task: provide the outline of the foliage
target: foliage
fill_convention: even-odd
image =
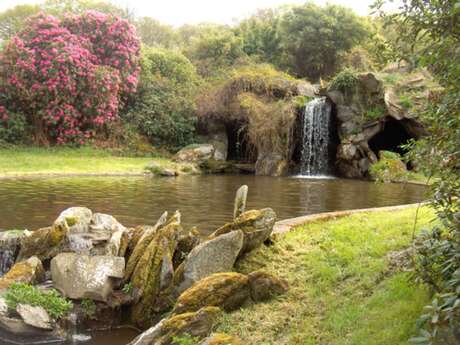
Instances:
[[[7,111],[5,107],[0,105],[0,142],[15,143],[21,142],[25,139],[26,125],[26,120],[23,114],[19,113],[15,113]]]
[[[344,69],[335,76],[331,81],[329,85],[329,89],[332,90],[336,90],[345,91],[352,88],[356,85],[357,79],[356,73],[354,70],[350,69]]]
[[[121,98],[125,93],[134,91],[137,85],[139,44],[134,34],[133,27],[126,21],[116,17],[95,12],[88,12],[81,16],[70,15],[61,21],[52,16],[41,14],[29,19],[27,27],[9,41],[0,55],[0,91],[6,95],[6,99],[1,101],[8,112],[21,113],[25,115],[28,123],[32,125],[35,132],[35,140],[40,143],[47,143],[50,138],[60,144],[69,143],[81,144],[93,134],[93,130],[117,118]]]
[[[199,341],[199,338],[195,337],[190,336],[192,335],[187,334],[183,334],[183,335],[173,337],[172,341],[174,345],[198,345]]]
[[[411,105],[413,105],[410,97],[406,95],[400,95],[399,100],[399,102],[404,108],[409,109],[413,106]]]
[[[92,299],[83,299],[80,304],[84,311],[87,316],[91,318],[95,316],[96,315],[97,307],[95,303]]]
[[[35,14],[39,12],[39,6],[26,4],[27,5],[18,5],[12,8],[0,13],[0,40],[4,40],[8,39],[13,36],[22,29],[26,19],[30,16]]]
[[[388,151],[380,151],[379,154],[380,158],[378,162],[372,164],[369,169],[369,172],[372,178],[378,182],[382,182],[386,183],[391,182],[396,182],[407,181],[408,177],[408,173],[405,165],[402,161],[401,157],[396,153]]]
[[[67,314],[72,309],[72,302],[60,296],[60,294],[55,290],[43,291],[31,285],[20,283],[13,283],[7,290],[5,294],[5,299],[9,308],[15,310],[18,304],[28,304],[34,306],[41,306],[47,311],[52,318],[57,319]]]
[[[178,43],[179,40],[177,31],[174,30],[174,28],[168,25],[160,23],[160,22],[152,18],[148,17],[141,17],[135,21],[136,30],[143,44],[152,47],[160,47],[170,49],[174,48]]]
[[[195,126],[195,95],[199,86],[199,80],[195,68],[188,59],[179,52],[158,48],[144,48],[141,61],[142,69],[139,88],[134,104],[125,116],[126,120],[136,125],[142,133],[146,135],[154,145],[166,145],[173,149],[184,146],[193,141]]]
[[[328,4],[323,8],[307,1],[306,5],[292,6],[282,17],[280,25],[283,53],[283,65],[298,77],[307,77],[312,80],[332,75],[338,66],[339,56],[365,40],[368,36],[369,30],[363,20],[346,7]]]
[[[456,1],[439,1],[423,2],[412,0],[404,0],[399,10],[383,17],[391,24],[405,24],[398,27],[399,41],[407,44],[416,45],[418,49],[410,51],[415,61],[431,70],[445,90],[430,94],[429,104],[422,117],[429,127],[430,135],[413,146],[411,157],[428,175],[438,177],[433,184],[434,197],[432,201],[442,225],[442,231],[435,227],[430,234],[416,242],[417,250],[416,260],[418,277],[425,282],[433,286],[436,292],[432,304],[426,308],[428,312],[421,319],[423,328],[419,337],[412,340],[416,344],[431,344],[441,330],[454,326],[459,319],[460,305],[460,263],[458,259],[460,255],[460,180],[459,176],[460,154],[460,64],[458,53],[460,45],[460,27],[458,23],[460,12],[460,3]],[[376,7],[381,8],[385,2],[377,0]]]
[[[273,246],[263,246],[255,250],[237,264],[236,268],[239,272],[246,273],[262,270],[288,281],[289,289],[286,294],[267,303],[253,303],[240,310],[224,315],[218,324],[217,332],[237,333],[248,345],[271,344],[283,345],[302,344],[355,345],[407,345],[407,339],[417,332],[415,322],[424,305],[429,299],[429,290],[412,282],[407,272],[400,272],[396,263],[406,264],[403,258],[394,261],[393,257],[404,257],[405,249],[411,244],[416,207],[403,210],[383,211],[356,214],[349,216],[311,222],[278,237]],[[430,222],[434,214],[432,209],[421,207],[415,229],[416,233]]]
[[[128,295],[132,293],[133,291],[133,286],[131,282],[130,283],[126,283],[123,287],[122,289],[123,293],[128,294]]]
[[[383,117],[385,113],[385,108],[379,105],[376,105],[367,110],[365,114],[365,118],[368,120],[374,120],[379,119]]]

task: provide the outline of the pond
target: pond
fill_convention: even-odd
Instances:
[[[188,227],[197,226],[200,231],[207,233],[215,229],[231,219],[235,192],[243,183],[249,185],[248,208],[272,207],[280,219],[288,218],[321,212],[384,206],[418,202],[424,198],[426,187],[410,184],[377,184],[370,182],[354,180],[335,179],[280,178],[244,175],[208,175],[206,176],[185,176],[174,178],[128,177],[79,177],[16,179],[0,179],[0,229],[27,229],[32,230],[51,225],[62,210],[72,206],[86,206],[94,211],[111,214],[125,226],[132,226],[144,224],[154,224],[160,215],[166,210],[172,214],[177,208],[181,211],[183,224]]]
[[[209,233],[232,218],[235,191],[243,184],[249,185],[248,208],[272,207],[276,212],[279,219],[283,219],[321,212],[394,205],[418,202],[424,199],[426,188],[422,186],[409,184],[377,184],[363,181],[338,179],[279,178],[242,175],[211,175],[207,176],[186,176],[174,178],[130,177],[78,177],[15,179],[0,179],[0,229],[21,229],[26,228],[32,230],[50,225],[62,210],[72,206],[86,206],[94,211],[111,214],[127,227],[143,224],[154,224],[159,216],[166,210],[171,213],[178,209],[182,212],[182,222],[186,227],[197,226],[204,234]],[[136,335],[135,331],[122,329],[109,332],[92,332],[92,339],[83,343],[90,345],[124,345]]]

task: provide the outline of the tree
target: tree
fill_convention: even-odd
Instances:
[[[354,14],[352,10],[341,6],[331,5],[320,7],[311,3],[300,6],[294,6],[283,15],[280,24],[280,34],[283,52],[282,65],[290,71],[299,77],[307,77],[313,80],[333,74],[337,66],[339,55],[349,50],[354,46],[362,42],[368,37],[369,31],[364,20]]]
[[[63,21],[43,13],[29,19],[25,28],[9,41],[0,55],[0,126],[7,127],[6,120],[10,119],[12,114],[22,113],[34,130],[36,143],[47,143],[51,140],[60,144],[69,143],[81,143],[105,123],[117,118],[123,94],[134,91],[137,85],[139,48],[139,43],[134,34],[134,28],[121,18],[94,12],[88,12],[81,16],[69,16]]]
[[[0,13],[0,40],[7,40],[21,30],[26,19],[30,16],[36,14],[40,11],[40,7],[37,5],[19,5]]]
[[[156,20],[152,18],[148,17],[140,17],[135,23],[139,37],[140,37],[143,44],[154,47],[154,46],[159,47],[167,48],[169,49],[175,47],[178,43],[178,35],[172,26],[163,24]]]

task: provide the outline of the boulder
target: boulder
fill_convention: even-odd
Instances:
[[[200,342],[199,345],[242,345],[242,342],[237,338],[236,337],[221,333],[215,333]]]
[[[172,177],[176,176],[178,175],[177,171],[162,166],[156,162],[150,162],[144,169],[146,170],[155,176]]]
[[[214,157],[215,147],[211,144],[193,144],[183,148],[175,155],[174,160],[178,162],[199,163],[210,159]]]
[[[26,233],[26,235],[21,238],[20,251],[18,255],[17,262],[28,258],[32,256],[37,256],[41,261],[50,259],[62,251],[68,244],[68,240],[69,226],[72,226],[74,219],[70,218],[55,221],[52,227],[44,228],[34,231]]]
[[[16,310],[24,322],[26,324],[40,329],[47,330],[53,330],[52,321],[47,311],[43,307],[39,306],[34,306],[23,304],[18,304]]]
[[[255,166],[256,175],[271,176],[282,176],[286,174],[288,169],[288,163],[287,159],[283,155],[272,152],[263,153],[262,151],[258,156]]]
[[[248,190],[248,186],[247,185],[243,185],[237,190],[234,203],[234,208],[233,219],[235,219],[245,212],[247,199]]]
[[[259,271],[251,273],[248,275],[250,290],[251,297],[253,301],[257,302],[269,300],[273,297],[286,293],[288,289],[288,285],[287,282],[267,273]]]
[[[14,283],[18,283],[35,284],[39,283],[45,280],[45,272],[42,264],[40,260],[36,257],[32,257],[24,261],[16,263],[4,276],[0,278],[0,290],[6,289]]]
[[[148,235],[138,243],[128,263],[128,268],[132,271],[131,278],[131,282],[134,289],[139,292],[140,298],[132,307],[132,321],[142,327],[149,326],[156,316],[170,307],[171,300],[170,296],[173,292],[173,273],[174,275],[172,260],[179,240],[183,234],[183,230],[180,224],[180,214],[176,213],[164,226]],[[125,275],[126,281],[129,275]],[[138,249],[139,246],[144,249]]]
[[[242,230],[236,230],[207,241],[194,248],[187,257],[180,268],[176,271],[176,275],[174,280],[175,284],[175,293],[180,294],[191,286],[196,282],[215,273],[231,271],[243,245],[244,236]]]
[[[91,219],[90,228],[90,232],[102,231],[111,233],[111,234],[115,233],[119,231],[126,230],[126,228],[116,220],[113,216],[106,214],[98,213],[94,213]]]
[[[229,223],[218,229],[210,236],[211,239],[235,230],[241,230],[244,235],[244,243],[240,254],[248,252],[260,246],[264,241],[268,239],[272,232],[276,219],[276,213],[270,208],[266,208],[259,210],[252,210],[244,212],[231,223]]]
[[[175,337],[186,335],[196,338],[204,338],[210,334],[215,321],[220,312],[219,308],[211,307],[205,307],[196,312],[186,313],[172,316],[162,320],[157,324],[140,335],[127,345],[172,345]]]
[[[74,299],[81,299],[88,298],[99,301],[107,301],[114,288],[114,284],[122,279],[124,275],[125,261],[123,257],[105,256],[94,256],[80,255],[73,253],[62,253],[51,259],[51,274],[54,285],[64,296]]]
[[[177,314],[196,311],[206,306],[212,306],[219,307],[227,311],[231,311],[240,307],[249,297],[250,292],[249,287],[249,281],[247,276],[234,272],[228,272],[224,273],[217,273],[207,277],[194,284],[193,286],[180,295],[173,309],[173,313]]]
[[[301,96],[306,96],[311,98],[316,97],[319,91],[319,85],[313,85],[308,82],[304,81],[297,83],[297,94]]]
[[[69,224],[69,233],[77,233],[88,232],[91,221],[93,215],[91,210],[85,207],[72,207],[63,211],[58,217],[54,223],[61,223],[67,219],[72,219],[74,220],[72,225]]]

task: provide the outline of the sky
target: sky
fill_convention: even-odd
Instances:
[[[159,20],[164,23],[179,26],[186,23],[193,24],[204,22],[212,22],[229,24],[233,23],[236,19],[241,19],[251,14],[260,8],[276,7],[276,6],[288,3],[295,4],[302,4],[306,0],[110,0],[115,4],[132,9],[137,15],[144,16],[149,16]],[[368,9],[373,0],[334,0],[326,1],[314,0],[315,3],[320,4],[332,3],[344,5],[352,8],[359,14],[364,15],[368,14]],[[39,0],[0,0],[0,11],[13,7],[19,4],[30,3],[39,3]]]

